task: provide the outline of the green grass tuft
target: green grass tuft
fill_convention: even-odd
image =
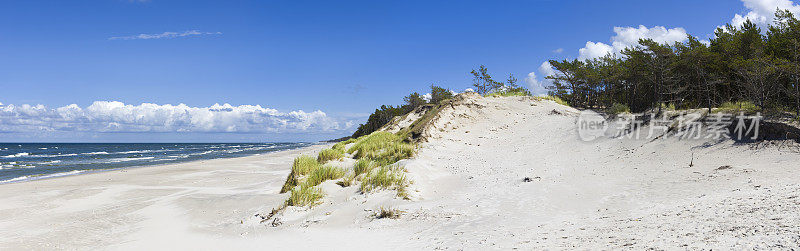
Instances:
[[[358,139],[360,140],[348,149],[348,153],[353,153],[355,159],[368,159],[374,161],[379,165],[385,165],[392,164],[400,160],[412,157],[415,153],[415,149],[413,145],[408,143],[403,142],[402,137],[392,133],[386,132],[376,132]]]
[[[522,96],[529,96],[529,93],[522,91],[498,91],[500,92],[496,92],[490,93],[485,95],[485,97],[503,97]]]
[[[554,96],[540,96],[536,97],[536,100],[542,101],[543,100],[550,100],[562,105],[566,106],[570,106],[567,102],[558,97]]]
[[[354,167],[354,176],[358,176],[362,174],[367,173],[376,167],[377,167],[377,164],[373,161],[369,159],[359,159],[356,163]]]
[[[280,192],[283,193],[288,192],[298,185],[300,177],[308,174],[321,166],[316,159],[310,156],[302,155],[294,159],[293,165],[291,171],[286,180]]]
[[[407,197],[406,189],[410,182],[406,178],[404,169],[396,165],[385,166],[371,170],[362,181],[359,191],[363,193],[367,193],[381,189],[392,189],[397,190],[398,196]]]
[[[312,187],[320,184],[325,181],[330,180],[335,180],[341,178],[345,175],[345,171],[341,168],[330,166],[323,166],[316,169],[310,173],[306,179],[302,184],[302,186],[307,187]]]
[[[316,205],[323,198],[324,194],[320,188],[314,187],[299,186],[291,189],[291,194],[287,200],[286,203],[287,206],[299,206],[297,207],[311,206]]]
[[[344,158],[344,150],[342,145],[342,148],[338,148],[324,149],[319,152],[316,162],[323,163],[330,161],[331,160],[336,160]]]

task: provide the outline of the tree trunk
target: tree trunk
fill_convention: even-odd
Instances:
[[[796,94],[795,92],[796,104],[796,115],[798,120],[800,121],[800,77],[795,77],[795,88]]]

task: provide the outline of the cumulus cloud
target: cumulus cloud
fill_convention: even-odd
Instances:
[[[796,16],[800,16],[800,5],[795,4],[790,0],[741,0],[749,11],[749,12],[743,15],[735,14],[731,21],[731,24],[738,27],[742,25],[748,19],[764,29],[770,24],[774,23],[774,14],[777,9],[788,10]]]
[[[538,69],[541,78],[534,72],[530,72],[526,78],[525,77],[525,81],[529,86],[529,88],[534,95],[546,95],[548,91],[545,87],[552,85],[553,80],[544,78],[546,77],[556,75],[555,71],[547,60],[546,62],[542,63]]]
[[[580,49],[578,59],[583,60],[593,59],[602,57],[608,54],[616,55],[624,49],[638,45],[639,39],[651,39],[659,43],[666,43],[685,42],[687,39],[687,33],[685,29],[679,27],[670,29],[662,26],[657,26],[650,28],[641,25],[637,28],[631,27],[614,27],[615,35],[611,37],[611,45],[600,42],[594,42],[590,41],[586,43],[585,47]]]
[[[178,32],[166,32],[154,34],[142,34],[127,36],[119,36],[107,38],[110,40],[125,40],[148,39],[166,39],[183,37],[194,36],[217,35],[223,34],[220,32],[203,32],[196,30],[188,30],[190,31]]]
[[[132,105],[114,101],[97,101],[87,107],[83,108],[75,104],[54,108],[49,108],[43,105],[18,105],[10,104],[0,107],[0,132],[46,132],[63,131],[86,132],[182,132],[217,133],[272,133],[325,132],[348,129],[347,123],[342,127],[340,122],[329,117],[322,111],[307,112],[301,111],[281,112],[277,110],[256,105],[247,105],[233,106],[229,104],[216,104],[209,107],[191,107],[184,104],[174,105],[162,105],[147,103]]]

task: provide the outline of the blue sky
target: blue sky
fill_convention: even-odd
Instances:
[[[734,21],[734,14],[746,15],[771,4],[785,5],[788,0],[628,1],[252,1],[98,0],[92,1],[0,1],[0,141],[311,141],[348,135],[380,104],[400,104],[403,96],[413,91],[424,92],[432,82],[459,92],[470,86],[469,70],[483,64],[497,75],[515,74],[521,80],[534,71],[538,83],[543,84],[541,67],[547,59],[576,58],[589,41],[611,44],[617,27],[678,29],[706,40],[717,26]],[[228,111],[241,111],[237,116],[207,114],[216,103]],[[68,115],[58,108],[76,104]],[[156,105],[141,107],[142,102]]]

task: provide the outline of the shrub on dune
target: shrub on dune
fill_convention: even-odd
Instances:
[[[618,103],[614,103],[611,107],[608,108],[608,112],[611,114],[615,114],[630,113],[630,108],[626,105]]]

